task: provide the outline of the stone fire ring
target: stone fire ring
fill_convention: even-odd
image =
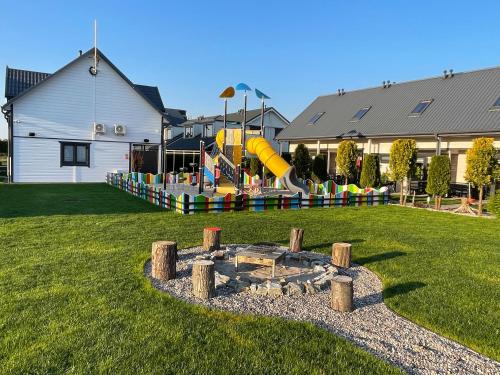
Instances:
[[[438,335],[403,318],[388,309],[383,302],[382,285],[377,276],[366,268],[354,264],[348,270],[338,270],[334,267],[330,268],[330,257],[312,252],[307,252],[285,256],[285,267],[296,267],[302,270],[300,275],[284,275],[282,267],[277,267],[275,280],[266,279],[266,273],[271,269],[242,268],[239,275],[230,273],[234,266],[230,253],[249,245],[227,245],[222,252],[212,253],[204,252],[201,246],[180,250],[176,278],[165,282],[151,278],[151,264],[147,261],[144,271],[154,287],[186,302],[226,311],[256,315],[274,316],[293,320],[310,322],[347,339],[380,358],[412,374],[500,374],[500,363],[479,354],[464,346]],[[215,297],[205,301],[195,298],[192,293],[191,275],[192,265],[197,257],[222,258],[215,261],[218,281]],[[342,313],[334,311],[330,308],[330,294],[329,279],[338,273],[342,273],[352,277],[354,288],[354,304],[355,310],[351,313]],[[300,261],[292,258],[299,255]]]

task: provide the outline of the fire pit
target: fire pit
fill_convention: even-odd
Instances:
[[[284,260],[285,255],[286,251],[274,246],[261,246],[251,245],[245,249],[236,253],[235,258],[235,271],[238,272],[238,263],[247,263],[251,264],[267,266],[271,266],[272,268],[271,276],[274,278],[275,274],[276,263]]]

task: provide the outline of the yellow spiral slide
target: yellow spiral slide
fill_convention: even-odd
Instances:
[[[246,143],[246,149],[251,154],[255,154],[259,159],[274,175],[280,179],[285,188],[294,193],[300,192],[304,194],[308,194],[308,190],[304,183],[299,181],[296,175],[295,167],[290,165],[276,152],[268,141],[264,137],[250,137]],[[217,133],[216,140],[217,144],[221,150],[224,136],[224,131],[222,130]],[[234,133],[238,132],[241,133],[241,130],[232,129]],[[241,144],[238,152],[235,152],[241,155]]]

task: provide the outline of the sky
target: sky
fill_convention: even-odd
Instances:
[[[98,21],[98,47],[132,82],[159,87],[165,106],[186,109],[190,117],[223,113],[223,105],[218,96],[225,87],[243,82],[262,91],[272,98],[267,104],[275,107],[291,121],[317,96],[336,92],[338,88],[350,90],[381,85],[384,80],[400,82],[440,75],[444,69],[454,69],[455,73],[500,65],[500,10],[498,0],[472,1],[468,0],[419,2],[395,0],[319,1],[236,0],[190,1],[25,1],[0,0],[1,17],[0,30],[3,42],[0,48],[0,64],[3,82],[4,66],[46,72],[54,72],[77,56],[78,50],[89,50],[93,45],[93,19]],[[229,111],[242,108],[242,97],[238,96],[229,101]],[[7,130],[5,120],[0,117],[0,138],[6,138]],[[249,97],[249,107],[257,107],[260,102],[253,96]]]

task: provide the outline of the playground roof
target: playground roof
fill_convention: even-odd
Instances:
[[[169,143],[166,146],[167,151],[199,151],[200,147],[200,141],[205,141],[205,147],[211,146],[215,141],[215,137],[201,137],[201,134],[194,137],[186,138],[182,136],[178,138],[175,138]]]
[[[471,72],[450,74],[437,77],[401,83],[392,83],[377,87],[353,91],[349,91],[318,97],[286,128],[276,138],[280,140],[338,138],[379,137],[483,133],[500,132],[500,110],[494,104],[500,96],[500,66]]]

